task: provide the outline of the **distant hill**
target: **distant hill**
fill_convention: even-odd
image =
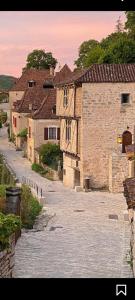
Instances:
[[[17,79],[18,78],[12,77],[14,76],[4,75],[0,75],[0,90],[7,90],[11,88],[14,84]]]

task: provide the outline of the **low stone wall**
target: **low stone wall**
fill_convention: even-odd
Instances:
[[[5,249],[5,250],[0,252],[0,278],[12,278],[14,265],[14,261],[15,257],[14,259],[15,249],[15,235],[13,234],[10,238],[9,242],[10,244],[9,249]]]
[[[117,153],[112,153],[109,158],[109,191],[113,193],[122,193],[124,190],[123,185],[123,181],[127,178],[129,177],[129,162],[125,154]]]

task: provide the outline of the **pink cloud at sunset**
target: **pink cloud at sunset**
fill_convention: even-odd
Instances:
[[[1,12],[0,13],[0,74],[7,74],[19,77],[21,74],[22,69],[25,65],[28,53],[35,49],[44,49],[47,51],[51,52],[61,65],[67,63],[73,70],[74,66],[74,61],[78,55],[78,48],[83,41],[91,39],[95,39],[99,41],[104,37],[113,32],[115,29],[116,22],[120,16],[123,23],[125,20],[125,15],[123,11],[104,12],[96,11],[98,12],[90,11],[64,11],[58,12],[50,11],[16,12]]]

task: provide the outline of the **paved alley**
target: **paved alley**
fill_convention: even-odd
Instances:
[[[127,256],[130,250],[130,226],[125,215],[127,216],[127,208],[125,199],[122,194],[113,194],[106,192],[93,192],[85,193],[83,192],[77,193],[73,190],[64,187],[61,182],[56,182],[47,180],[31,170],[31,164],[27,159],[22,157],[22,153],[15,151],[14,147],[7,141],[6,128],[0,132],[0,151],[3,152],[8,162],[16,173],[19,180],[23,176],[30,178],[43,188],[45,200],[43,213],[51,217],[47,227],[40,231],[23,231],[21,237],[18,241],[16,246],[15,263],[14,278],[22,278],[20,277],[33,278],[71,278],[75,277],[79,278],[83,277],[92,278],[109,278],[132,277],[132,272],[130,266],[127,262]]]

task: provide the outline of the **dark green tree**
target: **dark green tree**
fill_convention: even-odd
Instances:
[[[99,44],[99,42],[95,40],[87,40],[89,41],[85,41],[80,45],[79,50],[79,56],[77,60],[76,59],[75,64],[78,68],[82,68],[85,67],[86,63],[85,62],[88,56],[88,55],[92,50],[94,48]]]
[[[125,23],[125,29],[127,29],[128,33],[131,38],[135,39],[135,11],[127,11],[125,12],[127,19],[127,21]]]
[[[45,52],[45,51],[41,49],[42,50],[36,50],[38,49],[34,50],[29,54],[28,54],[27,58],[27,62],[25,68],[23,70],[32,68],[39,69],[49,69],[50,66],[54,66],[55,67],[57,63],[57,60],[53,57],[51,52]]]

